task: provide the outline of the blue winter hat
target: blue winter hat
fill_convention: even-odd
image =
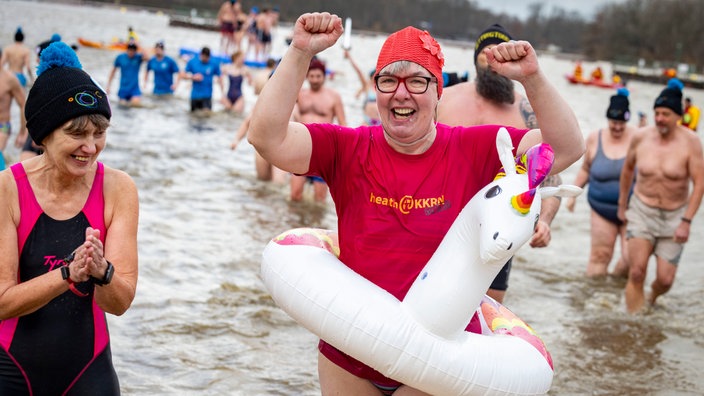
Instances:
[[[29,133],[35,143],[40,145],[48,135],[68,121],[83,115],[96,114],[101,114],[110,120],[111,114],[109,102],[104,90],[82,69],[75,51],[63,42],[54,42],[41,52],[39,65],[37,69],[37,77],[28,95],[25,107],[25,116]]]

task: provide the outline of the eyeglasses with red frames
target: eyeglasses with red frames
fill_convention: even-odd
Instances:
[[[413,94],[422,94],[426,92],[430,83],[434,81],[433,78],[425,76],[417,76],[401,77],[393,75],[378,75],[374,77],[377,90],[383,93],[392,93],[396,91],[401,83],[403,83],[407,91]]]

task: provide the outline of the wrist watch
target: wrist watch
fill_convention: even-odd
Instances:
[[[107,268],[106,269],[105,274],[102,279],[94,278],[96,277],[91,276],[93,283],[99,286],[101,286],[108,285],[111,281],[113,277],[114,273],[114,267],[110,262],[106,260],[107,264]]]

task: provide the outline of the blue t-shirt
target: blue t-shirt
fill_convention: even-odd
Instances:
[[[114,62],[114,66],[120,69],[120,87],[117,95],[121,98],[123,98],[142,95],[139,86],[139,70],[143,59],[142,54],[137,53],[131,58],[125,53],[124,53],[117,56]]]
[[[179,68],[175,60],[169,56],[165,56],[160,60],[156,57],[152,57],[147,64],[147,71],[154,71],[154,94],[173,94],[171,87],[173,84],[173,74],[179,72]]]
[[[202,62],[199,57],[195,57],[189,61],[186,66],[185,71],[194,74],[199,73],[203,75],[203,81],[192,81],[191,99],[207,99],[212,98],[213,84],[213,80],[214,76],[220,76],[221,74],[219,63],[211,59],[206,63]]]

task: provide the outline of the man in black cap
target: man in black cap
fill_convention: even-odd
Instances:
[[[684,245],[689,240],[691,224],[704,196],[704,160],[701,143],[697,135],[678,123],[683,113],[681,85],[669,84],[654,101],[655,124],[644,127],[632,141],[627,154],[620,179],[620,189],[618,215],[622,221],[627,221],[628,254],[630,258],[629,275],[625,290],[626,308],[632,314],[642,310],[646,303],[653,305],[658,297],[671,289]],[[648,296],[643,292],[649,258],[654,254],[656,258],[657,271]],[[629,192],[633,184],[633,192],[629,201]]]
[[[513,81],[489,69],[485,51],[501,43],[511,41],[511,36],[500,24],[493,24],[481,33],[475,42],[474,59],[476,74],[474,81],[465,82],[448,87],[443,91],[443,97],[438,106],[438,122],[450,125],[467,126],[492,124],[534,129],[538,128],[535,115],[529,101],[515,89]],[[529,244],[533,247],[546,247],[550,241],[550,224],[560,205],[560,197],[550,197],[542,200],[542,208],[536,232]],[[499,274],[492,284],[487,294],[501,303],[508,287],[508,279],[511,266],[510,260]],[[541,186],[556,186],[562,183],[559,175],[553,175],[546,178]]]

